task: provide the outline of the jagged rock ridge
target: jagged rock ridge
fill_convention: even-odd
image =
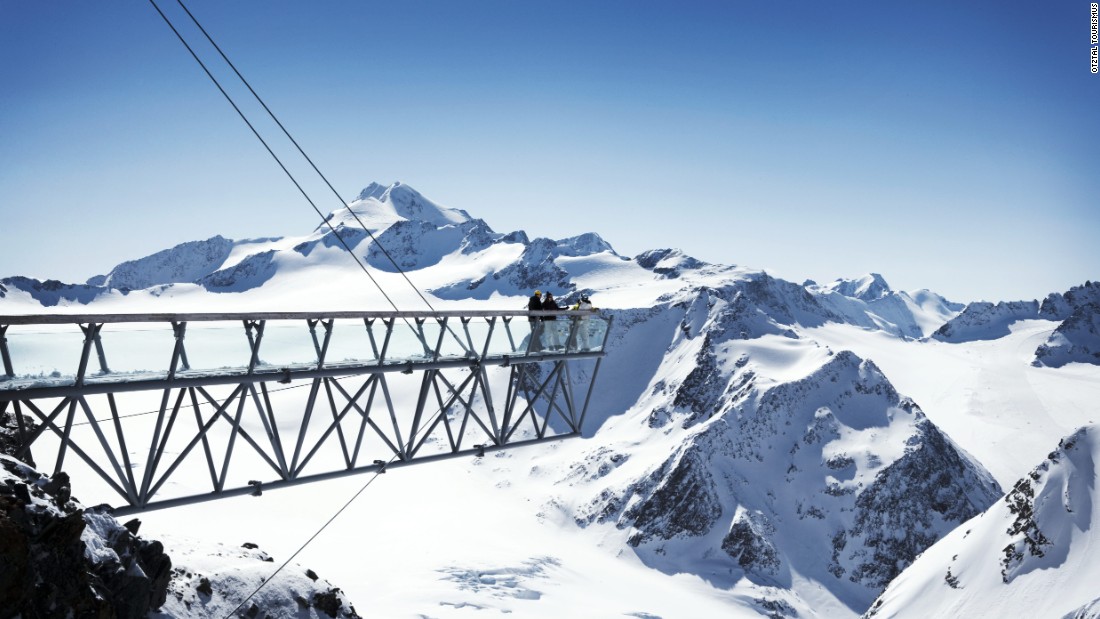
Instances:
[[[714,562],[719,551],[749,580],[780,588],[790,587],[791,570],[827,579],[834,594],[860,611],[911,561],[936,540],[995,501],[1001,491],[986,471],[961,451],[931,423],[911,400],[900,397],[874,364],[846,351],[838,353],[807,378],[763,390],[754,385],[750,360],[714,389],[726,392],[725,404],[667,459],[640,479],[603,490],[577,515],[579,524],[609,522],[629,532],[628,541],[646,561],[673,571],[696,569],[693,557],[701,551]]]
[[[1042,616],[1090,617],[1096,615],[1096,584],[1100,571],[1088,543],[1100,524],[1096,478],[1100,447],[1100,427],[1091,424],[1063,438],[1046,459],[1014,484],[1009,492],[982,514],[927,550],[921,558],[877,599],[865,617],[987,616],[1007,616],[1034,605],[1034,600],[1042,600]]]

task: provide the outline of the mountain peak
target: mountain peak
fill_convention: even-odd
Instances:
[[[386,186],[373,182],[361,191],[356,199],[349,205],[358,215],[381,221],[386,220],[402,219],[427,222],[436,226],[444,226],[464,223],[472,220],[471,216],[463,210],[444,207],[428,199],[415,189],[399,181]]]
[[[888,295],[892,290],[883,277],[877,273],[870,273],[856,279],[839,279],[827,286],[841,295],[866,301],[873,301]]]
[[[370,198],[374,198],[382,201],[383,197],[390,188],[375,182],[371,182],[368,186],[361,191],[356,200],[365,200]],[[399,180],[395,185],[400,184]]]

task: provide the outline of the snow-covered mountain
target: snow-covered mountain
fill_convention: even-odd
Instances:
[[[896,335],[917,339],[926,337],[958,314],[963,308],[963,304],[953,303],[930,290],[920,290],[912,293],[892,290],[880,274],[870,274],[861,278],[846,280],[837,280],[830,284],[820,285],[810,282],[805,283],[831,310],[845,318],[848,323],[864,327],[880,329]]]
[[[1015,483],[1010,492],[984,513],[963,525],[929,549],[880,596],[865,616],[870,617],[926,617],[997,616],[1094,617],[1100,602],[1100,565],[1090,543],[1100,525],[1099,493],[1096,482],[1097,464],[1100,460],[1100,426],[1089,425],[1062,439],[1047,458]]]
[[[579,524],[611,523],[629,533],[626,541],[647,563],[668,573],[693,573],[731,587],[743,578],[800,615],[813,615],[816,606],[800,596],[796,581],[812,580],[855,613],[863,610],[883,587],[934,541],[995,502],[1001,490],[989,474],[931,423],[912,400],[901,397],[874,364],[844,350],[828,357],[806,377],[768,387],[767,370],[751,362],[751,354],[725,372],[712,367],[709,382],[717,395],[719,412],[690,430],[671,454],[640,474],[623,465],[607,475],[608,485],[576,515]],[[650,426],[696,419],[700,382],[684,381],[675,393],[657,393],[652,401],[665,399],[677,412],[658,405],[659,416],[650,416]]]
[[[960,524],[998,510],[1001,496],[1056,439],[1097,420],[1100,379],[1094,282],[1033,302],[956,304],[930,291],[894,291],[878,273],[822,284],[789,282],[748,267],[705,263],[677,249],[656,249],[625,258],[594,231],[559,240],[528,236],[524,231],[499,233],[465,211],[441,206],[404,184],[371,185],[315,229],[297,236],[234,241],[216,236],[129,261],[80,285],[13,277],[0,280],[0,314],[287,310],[390,309],[343,247],[348,246],[402,309],[424,309],[395,266],[400,266],[437,309],[464,307],[520,309],[533,289],[549,290],[567,302],[585,293],[615,317],[583,439],[508,452],[470,464],[416,466],[387,476],[379,500],[409,507],[396,519],[386,510],[366,507],[345,525],[333,524],[329,546],[312,560],[365,615],[435,617],[576,615],[578,600],[592,600],[589,616],[682,617],[713,616],[856,617],[912,575],[940,540],[956,540]],[[223,524],[217,540],[234,547],[250,541],[282,557],[300,541],[284,531],[312,529],[302,504],[324,505],[333,485],[317,484],[245,502],[219,501],[195,509]],[[146,531],[206,537],[189,507],[147,514]],[[447,493],[464,506],[438,521],[438,506],[418,504],[413,498]],[[358,560],[365,552],[347,553],[349,542],[370,546],[377,561]],[[1069,542],[1072,549],[1091,541],[1088,530]],[[195,600],[193,581],[177,600]],[[264,572],[252,564],[248,583]],[[462,540],[440,537],[458,529]]]
[[[14,275],[0,280],[0,307],[13,313],[31,312],[44,305],[54,312],[85,311],[88,304],[125,307],[158,299],[170,300],[173,308],[235,306],[250,302],[254,295],[222,295],[265,289],[266,297],[275,296],[286,310],[318,298],[325,304],[311,309],[335,309],[333,301],[354,308],[377,303],[380,295],[362,285],[362,273],[344,249],[350,247],[364,264],[381,273],[378,278],[387,291],[410,304],[420,303],[397,274],[399,269],[415,274],[416,284],[444,302],[488,301],[506,307],[519,307],[533,289],[551,289],[563,298],[574,292],[626,293],[622,303],[604,295],[603,306],[627,306],[656,303],[664,296],[695,287],[721,287],[744,274],[765,277],[762,271],[706,264],[674,249],[652,250],[632,259],[621,256],[594,231],[563,239],[531,238],[523,231],[496,233],[486,223],[462,210],[443,207],[401,182],[386,187],[373,182],[346,208],[331,213],[322,224],[306,235],[233,241],[220,236],[187,243],[118,265],[107,274],[90,277],[85,284],[39,281]],[[926,290],[911,294],[890,290],[881,276],[871,275],[861,279],[840,281],[828,286],[803,286],[782,282],[786,289],[775,298],[806,305],[817,320],[848,323],[910,337],[921,337],[962,308]],[[331,294],[282,295],[287,290],[324,290],[326,286],[362,291],[337,301]]]
[[[1061,322],[1048,341],[1035,350],[1034,364],[1058,367],[1070,362],[1100,363],[1100,282],[1086,281],[1083,285],[1074,287],[1064,293],[1052,293],[1040,304],[1037,300],[993,303],[979,302],[969,304],[956,316],[947,321],[931,336],[944,342],[958,342],[997,339],[1008,334],[1012,324],[1024,320],[1041,319]]]

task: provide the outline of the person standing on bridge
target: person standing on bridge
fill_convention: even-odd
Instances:
[[[586,351],[590,349],[590,338],[588,316],[584,315],[576,319],[575,336],[575,340],[574,344],[582,351]],[[595,309],[590,300],[587,296],[582,296],[579,302],[570,309],[577,311],[593,312]]]
[[[540,319],[536,316],[529,316],[529,320],[531,331],[529,346],[529,351],[533,352],[541,350],[540,331]],[[543,305],[540,290],[535,290],[533,295],[530,298],[527,306],[529,311],[539,311],[543,309]]]
[[[562,346],[558,325],[552,324],[543,326],[547,339],[547,344],[550,349],[560,349]],[[560,309],[551,293],[547,292],[542,302],[542,309],[555,311]],[[557,316],[543,316],[542,321],[556,321]]]

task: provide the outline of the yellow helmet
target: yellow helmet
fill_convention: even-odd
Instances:
[[[535,290],[534,293],[534,295],[540,295],[541,293],[541,291],[539,290]]]

